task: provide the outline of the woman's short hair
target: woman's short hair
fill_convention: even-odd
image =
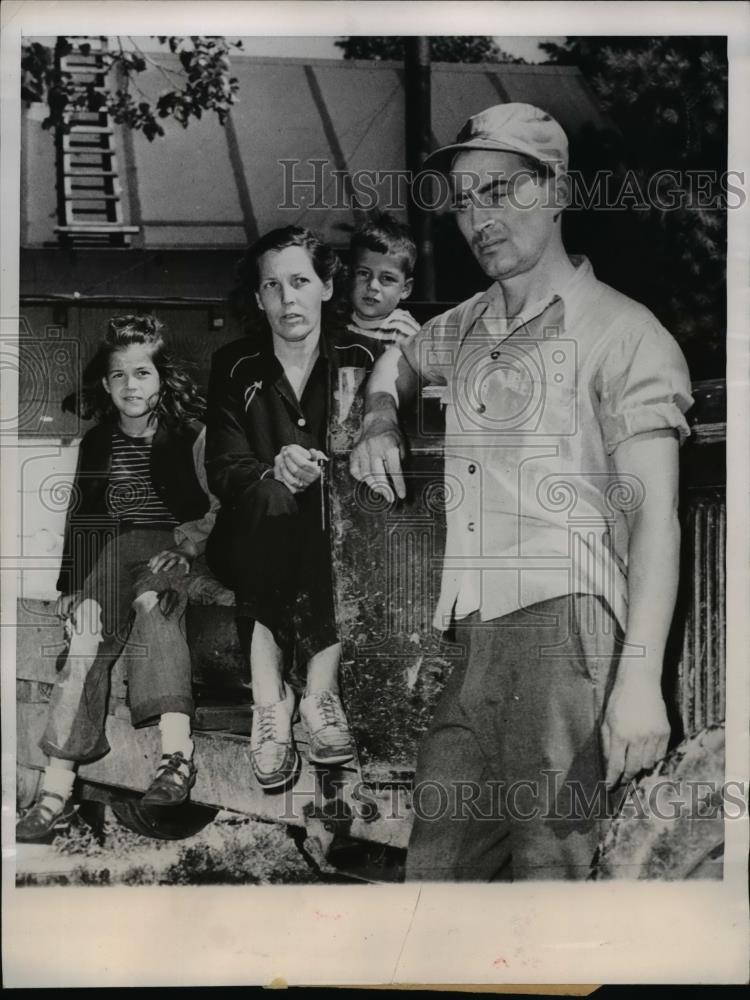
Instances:
[[[323,313],[329,317],[337,316],[342,307],[342,299],[346,293],[345,282],[345,270],[336,252],[319,235],[305,227],[290,225],[269,231],[250,246],[237,267],[235,285],[229,297],[230,305],[243,326],[251,330],[259,324],[263,315],[257,307],[254,294],[259,289],[259,266],[261,258],[268,252],[279,252],[290,247],[300,247],[307,251],[315,272],[323,283],[332,282],[333,294],[331,301],[323,303]]]
[[[257,291],[259,286],[259,266],[261,258],[268,252],[279,252],[290,247],[301,247],[308,252],[315,272],[322,282],[333,282],[343,266],[336,252],[313,231],[299,226],[286,226],[268,232],[254,243],[248,250],[245,257],[246,273],[253,291]]]

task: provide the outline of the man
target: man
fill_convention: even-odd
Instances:
[[[407,865],[407,880],[586,878],[613,790],[656,762],[666,750],[670,730],[661,691],[662,660],[677,588],[679,540],[677,513],[678,446],[689,432],[683,415],[692,403],[688,372],[679,347],[648,310],[597,280],[587,260],[568,257],[563,244],[560,218],[569,194],[566,135],[550,116],[528,104],[503,104],[470,117],[454,144],[439,150],[424,165],[449,172],[459,229],[493,285],[428,323],[413,340],[379,359],[370,380],[362,436],[352,455],[352,474],[381,492],[405,496],[398,411],[424,383],[442,385],[446,407],[445,476],[451,495],[463,498],[447,511],[447,541],[436,627],[454,627],[466,651],[464,668],[454,670],[422,746],[415,781],[415,818]]]

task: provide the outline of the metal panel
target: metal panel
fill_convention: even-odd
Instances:
[[[688,600],[682,654],[678,672],[680,710],[686,736],[692,735],[707,726],[723,721],[725,714],[726,689],[725,685],[726,575],[725,563],[726,507],[724,498],[703,498],[691,504],[684,522],[692,558],[689,569],[692,579],[692,588]]]

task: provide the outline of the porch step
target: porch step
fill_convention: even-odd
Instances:
[[[199,705],[195,707],[194,726],[195,731],[212,732],[222,731],[240,735],[245,735],[249,736],[252,730],[252,709],[250,705]]]

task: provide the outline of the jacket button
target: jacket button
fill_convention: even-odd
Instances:
[[[306,422],[305,418],[301,417],[297,420],[297,425],[302,428],[306,426]]]

